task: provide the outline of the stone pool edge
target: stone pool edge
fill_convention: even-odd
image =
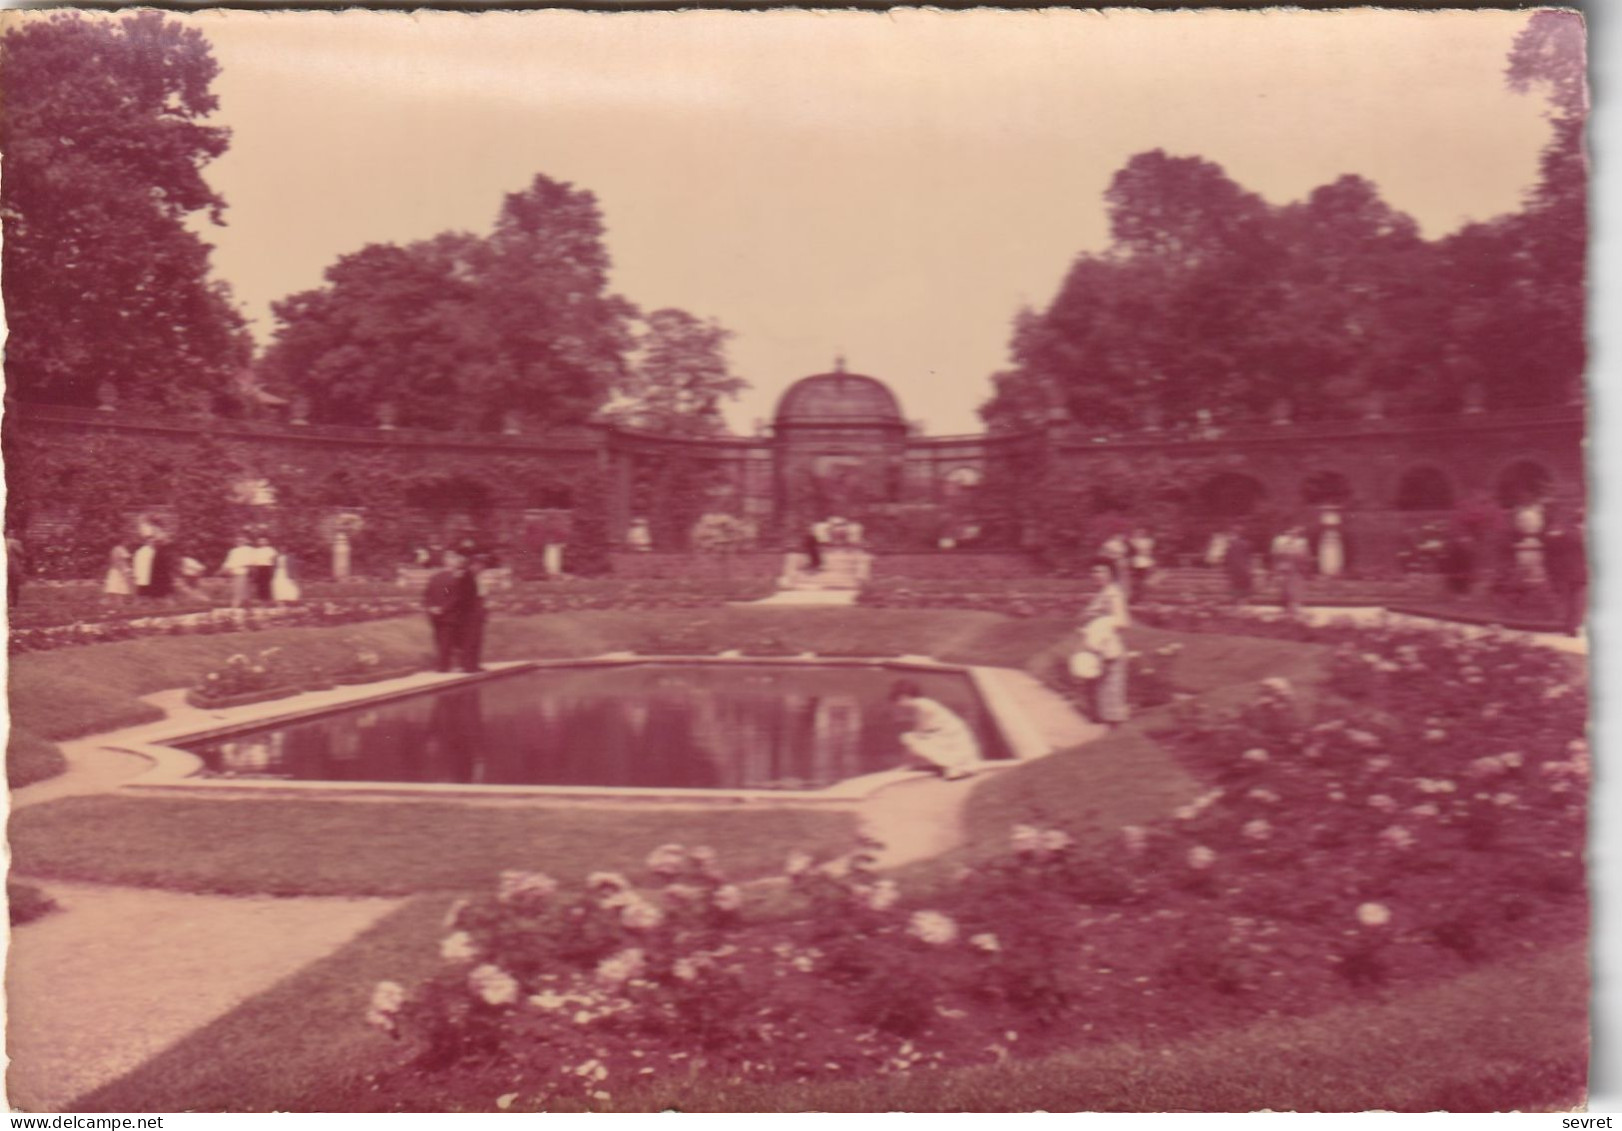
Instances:
[[[636,787],[383,782],[329,782],[195,777],[203,760],[171,743],[196,740],[276,721],[293,721],[370,703],[382,703],[434,689],[549,667],[583,668],[638,663],[679,663],[773,665],[883,666],[963,673],[980,695],[1012,758],[981,763],[975,777],[1045,756],[1071,743],[1072,736],[1049,734],[1027,715],[1020,702],[1036,692],[1062,705],[1063,701],[1020,670],[947,663],[923,656],[865,657],[802,655],[761,657],[730,653],[700,656],[672,656],[617,652],[588,657],[492,663],[480,674],[419,673],[373,684],[352,685],[234,708],[210,709],[192,707],[184,701],[184,691],[162,692],[146,699],[166,712],[162,720],[76,741],[77,745],[133,755],[151,764],[148,769],[114,788],[179,796],[268,796],[366,800],[530,800],[682,803],[696,805],[771,803],[796,805],[861,801],[891,786],[922,779],[918,771],[897,769],[850,779],[821,790],[709,790]]]

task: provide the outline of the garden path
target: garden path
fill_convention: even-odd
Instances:
[[[61,798],[109,791],[150,769],[151,764],[147,759],[128,753],[103,747],[93,740],[64,742],[57,744],[66,762],[66,770],[57,776],[10,791],[10,806],[12,810]]]
[[[206,896],[83,884],[49,883],[42,885],[62,909],[12,932],[6,984],[9,1066],[6,1086],[11,1106],[26,1111],[69,1111],[74,1099],[126,1073],[171,1044],[351,940],[400,904],[400,900]]]
[[[850,606],[856,603],[857,591],[853,589],[783,589],[765,598],[750,602],[739,602],[737,604],[777,606]]]

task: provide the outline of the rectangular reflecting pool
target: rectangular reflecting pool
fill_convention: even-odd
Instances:
[[[1007,759],[1009,752],[970,678],[965,673],[903,670],[878,665],[631,663],[577,668],[545,667],[178,745],[202,758],[209,776],[320,781],[745,790],[813,790],[902,765],[901,723],[888,697],[893,683],[904,676],[967,721],[979,737],[983,759]]]

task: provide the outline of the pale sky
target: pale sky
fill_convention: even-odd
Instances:
[[[739,430],[770,416],[777,397],[794,378],[830,369],[835,355],[892,385],[906,413],[934,433],[975,431],[991,373],[1006,364],[1010,321],[1021,304],[1046,305],[1074,255],[1107,242],[1103,190],[1130,155],[1154,148],[1215,160],[1240,184],[1282,203],[1349,172],[1365,175],[1432,237],[1519,207],[1547,133],[1539,96],[1511,94],[1502,82],[1506,55],[1527,13],[1476,11],[1421,13],[1366,10],[1343,13],[797,12],[408,14],[220,11],[174,16],[203,28],[221,65],[217,122],[234,128],[231,150],[208,173],[229,204],[227,229],[210,229],[216,273],[232,285],[261,342],[271,333],[270,301],[315,285],[336,257],[374,241],[407,242],[450,229],[488,231],[505,193],[523,188],[537,171],[595,192],[604,215],[616,289],[646,310],[676,305],[733,329],[732,368],[755,386],[728,414]]]

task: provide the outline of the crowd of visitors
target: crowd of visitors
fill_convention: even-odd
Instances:
[[[119,540],[110,549],[102,587],[104,596],[118,600],[132,598],[158,602],[176,596],[198,599],[206,598],[203,582],[209,571],[201,561],[178,551],[168,533],[160,527],[147,526],[138,541]],[[229,579],[229,607],[240,609],[256,605],[291,605],[302,599],[291,555],[274,547],[263,532],[241,531],[216,573]]]

